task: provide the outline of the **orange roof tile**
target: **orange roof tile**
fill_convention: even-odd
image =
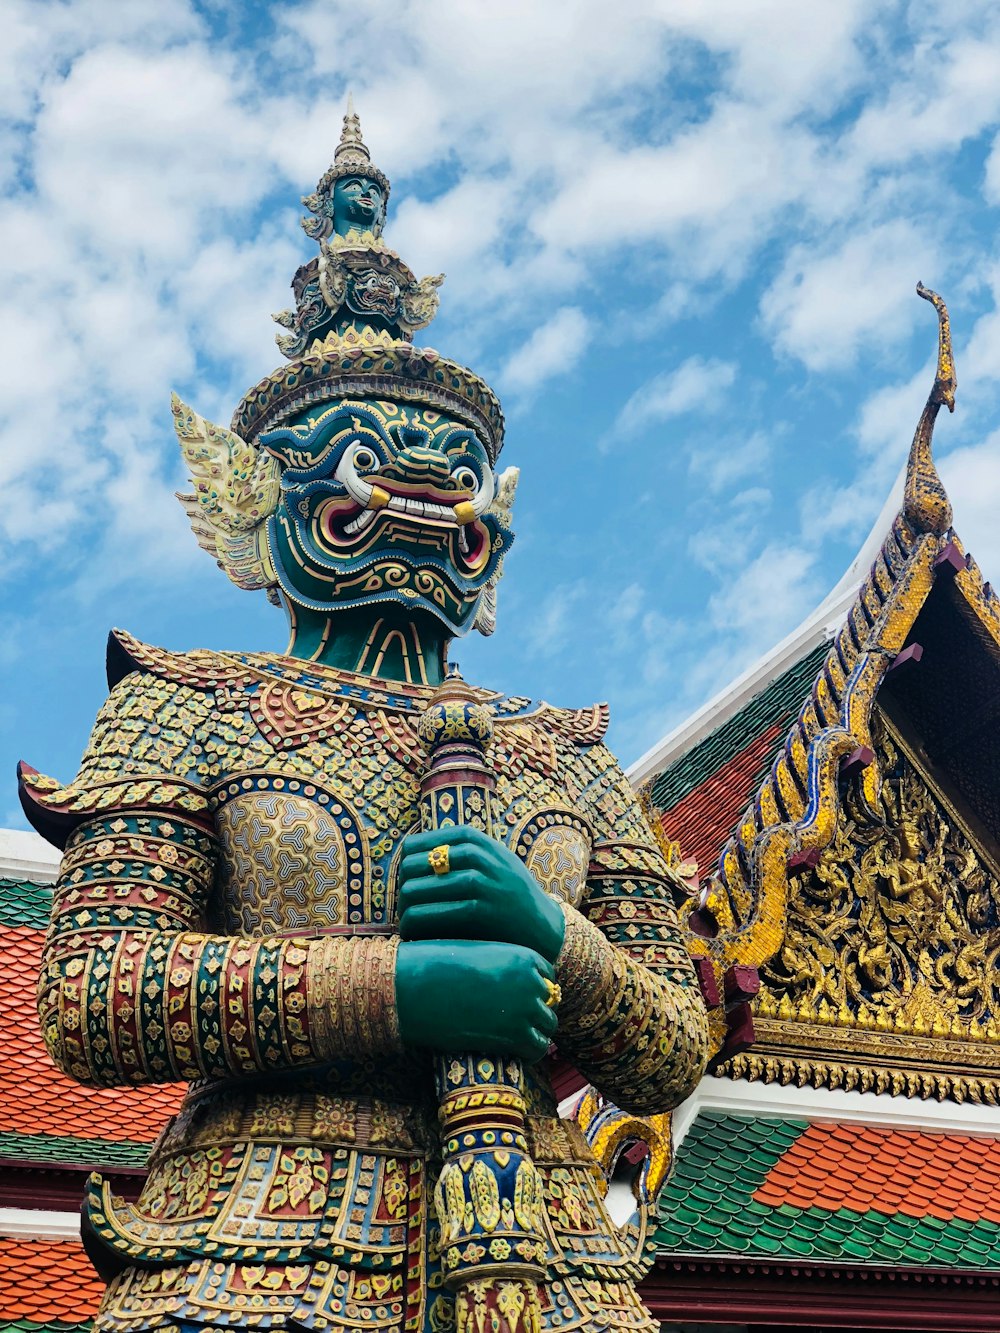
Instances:
[[[105,1285],[94,1271],[80,1241],[53,1241],[0,1237],[0,1322],[11,1322],[18,1319],[43,1324],[58,1320],[73,1323],[82,1323],[95,1316]]]
[[[945,1222],[958,1218],[1000,1222],[1000,1139],[853,1125],[811,1124],[773,1165],[753,1196],[756,1201],[774,1207],[868,1210],[917,1218],[931,1216]]]
[[[712,870],[727,839],[738,822],[760,783],[762,769],[778,748],[787,728],[773,724],[726,762],[679,801],[660,815],[667,837],[679,843],[682,858],[696,861],[703,876]]]
[[[54,1067],[44,1047],[38,1025],[35,996],[44,932],[30,927],[0,926],[0,1046],[5,1054],[0,1066],[0,1104],[3,1108],[2,1130],[22,1134],[43,1134],[115,1141],[152,1142],[178,1105],[184,1090],[176,1085],[131,1089],[88,1089],[80,1086]]]

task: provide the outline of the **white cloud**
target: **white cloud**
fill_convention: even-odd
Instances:
[[[955,527],[967,549],[972,553],[987,579],[992,579],[995,586],[1000,586],[1000,527],[997,522],[997,515],[1000,511],[1000,430],[996,430],[980,443],[955,450],[940,461],[939,471],[953,505]]]
[[[716,438],[709,447],[698,449],[692,453],[689,466],[691,471],[702,478],[710,491],[716,494],[745,478],[764,478],[772,453],[772,440],[776,430],[769,432],[757,429],[742,440],[735,438]]]
[[[565,653],[572,646],[575,630],[575,617],[577,609],[591,598],[591,591],[586,581],[582,580],[558,585],[551,590],[537,608],[533,608],[530,617],[530,625],[525,636],[528,651],[542,658],[552,658]]]
[[[718,409],[721,400],[736,378],[736,365],[713,358],[708,360],[696,355],[689,358],[674,370],[662,372],[650,379],[630,396],[618,414],[614,424],[601,443],[604,451],[623,442],[622,436],[631,436],[653,424],[696,411],[708,414]]]
[[[218,37],[186,0],[8,0],[0,65],[0,143],[9,160],[0,209],[0,474],[5,572],[44,553],[50,569],[76,576],[88,551],[112,579],[172,581],[200,557],[171,496],[178,470],[166,402],[172,386],[220,421],[247,384],[278,363],[269,312],[287,304],[290,274],[313,250],[298,231],[297,194],[310,190],[332,154],[350,81],[375,158],[394,180],[388,240],[419,273],[443,271],[449,354],[501,366],[502,388],[525,398],[607,340],[606,379],[580,377],[604,420],[616,384],[638,383],[607,438],[635,435],[643,475],[622,482],[622,492],[663,500],[662,443],[669,432],[691,462],[676,477],[705,507],[669,512],[670,534],[692,530],[700,555],[699,614],[671,620],[672,592],[637,581],[634,569],[605,574],[605,661],[625,662],[616,685],[634,717],[664,718],[666,692],[689,701],[806,609],[826,538],[837,536],[901,459],[930,381],[928,371],[885,386],[877,354],[911,365],[905,337],[926,312],[911,289],[967,273],[980,318],[958,360],[964,420],[998,388],[1000,286],[992,243],[970,239],[970,204],[1000,201],[1000,135],[971,188],[958,181],[956,149],[995,136],[1000,107],[1000,10],[985,0],[958,0],[945,14],[923,0],[717,0],[634,0],[627,21],[608,25],[604,0],[482,5],[440,0],[433,13],[402,0],[362,8],[334,0],[271,7],[255,38]],[[831,381],[865,355],[858,477],[842,448],[828,486],[800,511],[774,466],[776,426],[754,395],[774,369],[758,354],[761,329],[781,356],[786,389],[798,363]],[[592,633],[595,573],[585,589],[563,573],[558,594],[522,596],[536,610],[532,653],[553,663]],[[986,525],[993,454],[978,443],[951,455],[959,529]],[[703,417],[719,428],[718,444],[687,444]],[[831,420],[829,470],[840,420]]]
[[[882,166],[958,145],[982,132],[1000,114],[1000,47],[997,43],[998,15],[994,5],[971,6],[967,32],[956,30],[951,41],[942,41],[940,32],[927,31],[925,40],[915,42],[903,55],[895,80],[863,108],[849,137],[849,146],[870,166]]]
[[[872,392],[862,404],[856,428],[856,433],[863,452],[869,458],[888,455],[894,462],[890,465],[896,469],[905,457],[905,449],[913,433],[934,379],[934,363],[928,363],[905,382],[888,384]]]
[[[762,651],[786,635],[816,603],[823,590],[815,576],[817,550],[804,545],[770,543],[749,561],[736,576],[709,599],[708,612],[713,625],[722,633],[741,638],[744,654],[750,644]]]
[[[581,357],[590,339],[591,333],[588,319],[578,307],[565,307],[556,311],[551,318],[534,330],[526,342],[509,357],[501,372],[502,383],[512,393],[525,393],[536,390],[547,380],[571,370]]]
[[[780,273],[761,299],[761,319],[777,350],[799,358],[810,370],[826,370],[849,366],[863,348],[885,344],[911,328],[921,311],[912,294],[917,280],[937,281],[933,273],[939,268],[938,247],[916,227],[900,218],[866,230],[854,230],[837,248],[819,256],[811,245],[799,245],[790,250]]]
[[[232,58],[189,43],[183,47],[148,52],[108,45],[82,53],[62,81],[51,84],[38,118],[35,136],[35,176],[41,198],[63,219],[72,218],[73,231],[110,253],[125,251],[175,263],[188,256],[202,229],[246,212],[266,191],[272,166],[256,121],[239,102],[251,87]]]

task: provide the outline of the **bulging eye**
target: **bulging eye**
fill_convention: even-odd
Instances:
[[[460,489],[476,492],[479,484],[479,479],[470,467],[462,466],[457,469],[453,475],[455,481]]]
[[[355,450],[353,457],[353,461],[356,468],[362,470],[370,470],[376,467],[377,463],[377,459],[372,451],[366,448],[360,448]]]

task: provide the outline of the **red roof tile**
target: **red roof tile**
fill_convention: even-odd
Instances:
[[[43,1134],[115,1141],[153,1142],[178,1105],[184,1090],[176,1085],[131,1089],[91,1089],[82,1087],[54,1067],[43,1045],[36,1012],[35,993],[44,933],[31,927],[0,927],[0,1048],[5,1053],[0,1065],[0,1104],[3,1108],[2,1130],[25,1134]]]
[[[931,1216],[945,1222],[960,1218],[1000,1223],[1000,1139],[874,1127],[811,1124],[775,1162],[753,1196],[756,1201],[774,1207],[868,1210],[917,1218]]]
[[[728,838],[760,785],[762,772],[778,749],[787,729],[784,725],[776,724],[767,728],[742,750],[730,758],[676,804],[662,813],[661,820],[667,836],[679,844],[682,858],[696,860],[702,876],[712,870]]]
[[[94,1271],[79,1241],[53,1241],[0,1237],[0,1322],[11,1322],[18,1319],[44,1324],[58,1320],[73,1323],[82,1323],[95,1316],[105,1285]]]

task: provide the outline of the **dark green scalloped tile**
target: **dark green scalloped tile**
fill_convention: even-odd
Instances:
[[[30,1135],[0,1131],[0,1157],[31,1163],[73,1163],[96,1167],[105,1166],[146,1166],[152,1142],[112,1141],[40,1134]]]
[[[44,930],[48,925],[52,902],[51,886],[38,885],[29,881],[0,878],[0,925],[15,927],[23,926]]]
[[[657,1234],[660,1247],[668,1252],[708,1254],[739,1253],[864,1263],[950,1267],[1000,1268],[1000,1228],[983,1223],[953,1222],[868,1210],[812,1208],[800,1209],[788,1204],[766,1205],[751,1198],[769,1170],[809,1124],[802,1120],[758,1120],[715,1112],[699,1117],[680,1149],[674,1172],[661,1200],[662,1222]]]
[[[660,810],[671,808],[772,725],[789,726],[807,697],[830,646],[823,642],[773,681],[738,712],[687,752],[654,780],[651,792],[654,807]],[[757,787],[770,767],[774,755],[768,755],[762,766],[760,777],[753,785]]]
[[[922,1265],[930,1263],[934,1252],[926,1246],[913,1242],[909,1242],[901,1248],[901,1257],[915,1264]]]
[[[91,1327],[92,1320],[88,1319],[77,1323],[71,1323],[58,1320],[41,1323],[37,1323],[26,1320],[17,1320],[12,1322],[0,1323],[0,1333],[86,1333]]]
[[[751,1243],[751,1251],[757,1253],[762,1251],[770,1255],[775,1255],[781,1252],[783,1245],[782,1238],[762,1233],[758,1233]]]
[[[842,1239],[840,1245],[840,1253],[868,1262],[872,1258],[873,1247],[856,1236],[849,1236]]]

